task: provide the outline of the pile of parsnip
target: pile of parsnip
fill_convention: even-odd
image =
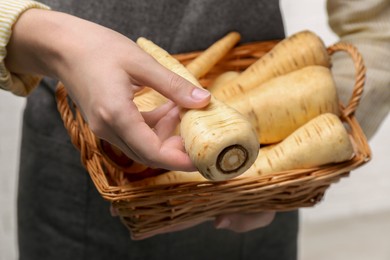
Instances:
[[[217,181],[230,179],[237,176],[244,177],[258,176],[283,171],[307,168],[349,160],[353,157],[354,151],[349,135],[339,117],[339,102],[335,84],[330,69],[330,59],[326,47],[320,38],[311,31],[301,31],[279,42],[273,49],[242,72],[228,71],[218,76],[208,88],[213,97],[209,106],[200,110],[182,110],[179,132],[183,138],[186,150],[199,171],[190,173],[173,171],[157,176],[134,182],[134,186],[153,185],[212,180]],[[200,87],[198,79],[208,73],[240,40],[240,33],[232,32],[213,44],[185,67],[166,52],[150,41],[144,38],[138,39],[137,43],[163,65]],[[166,98],[150,89],[135,97],[135,101],[140,111],[149,111],[166,102]]]

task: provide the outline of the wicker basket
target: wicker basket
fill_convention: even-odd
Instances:
[[[131,187],[131,179],[125,170],[116,164],[102,149],[101,143],[90,130],[77,109],[68,97],[65,89],[60,82],[57,91],[58,108],[74,145],[80,150],[82,161],[89,173],[97,189],[103,198],[111,202],[118,211],[122,221],[131,231],[135,238],[168,226],[193,221],[199,222],[210,219],[219,214],[236,212],[249,213],[271,210],[286,211],[314,205],[322,199],[325,192],[329,186],[370,160],[371,154],[367,141],[354,115],[362,93],[365,77],[365,69],[361,56],[353,46],[346,44],[339,43],[327,48],[331,55],[337,51],[345,51],[350,54],[355,66],[356,76],[355,84],[349,104],[345,106],[341,105],[342,114],[340,118],[344,121],[354,143],[355,155],[351,160],[341,163],[320,166],[315,168],[286,171],[253,178],[242,178],[221,182],[193,182],[143,187]],[[239,46],[230,52],[227,57],[217,64],[213,70],[200,81],[205,87],[221,72],[229,70],[243,70],[273,47],[277,41],[251,43]],[[175,57],[185,64],[201,53],[195,52],[177,55]]]

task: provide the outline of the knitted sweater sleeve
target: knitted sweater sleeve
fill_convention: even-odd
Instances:
[[[50,8],[40,3],[34,1],[22,0],[0,0],[0,88],[10,91],[17,95],[22,96],[26,96],[40,81],[41,77],[36,75],[24,75],[11,73],[6,67],[4,61],[6,57],[7,53],[6,47],[11,37],[13,24],[14,24],[23,12],[31,8],[49,9]]]
[[[390,1],[386,0],[357,0],[351,1],[327,0],[327,7],[329,24],[333,31],[340,37],[340,41],[351,43],[357,47],[362,55],[367,69],[366,80],[363,96],[359,106],[356,112],[356,116],[367,137],[371,138],[389,113],[390,105],[390,7]],[[346,55],[340,54],[333,55],[333,70],[341,98],[344,103],[348,102],[352,89],[354,77],[353,67],[350,60]]]

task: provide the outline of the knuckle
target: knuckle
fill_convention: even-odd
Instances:
[[[174,94],[177,93],[181,92],[187,87],[187,83],[185,79],[174,73],[170,73],[169,78],[168,84],[168,88],[169,92]]]
[[[97,106],[93,106],[95,107],[91,112],[88,122],[90,128],[93,133],[100,137],[104,137],[107,130],[107,126],[112,125],[114,121],[116,113],[116,109],[112,106],[99,105]]]

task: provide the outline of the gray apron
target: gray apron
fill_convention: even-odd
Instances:
[[[20,167],[18,198],[18,233],[20,256],[21,260],[31,259],[35,260],[54,259],[58,260],[105,259],[270,259],[274,260],[297,259],[298,212],[278,213],[275,220],[268,227],[241,234],[225,230],[216,230],[210,222],[183,231],[161,235],[141,241],[132,241],[126,228],[121,224],[119,219],[111,217],[108,203],[101,198],[80,161],[80,154],[72,145],[57,111],[54,96],[56,81],[49,79],[44,79],[36,90],[29,96],[24,115]],[[203,49],[230,31],[235,30],[240,31],[244,42],[282,38],[284,34],[278,1],[229,0],[145,0],[141,1],[119,0],[96,1],[92,0],[75,1],[45,0],[53,9],[63,11],[95,22],[118,31],[134,40],[140,35],[151,39],[171,53],[177,53]]]

